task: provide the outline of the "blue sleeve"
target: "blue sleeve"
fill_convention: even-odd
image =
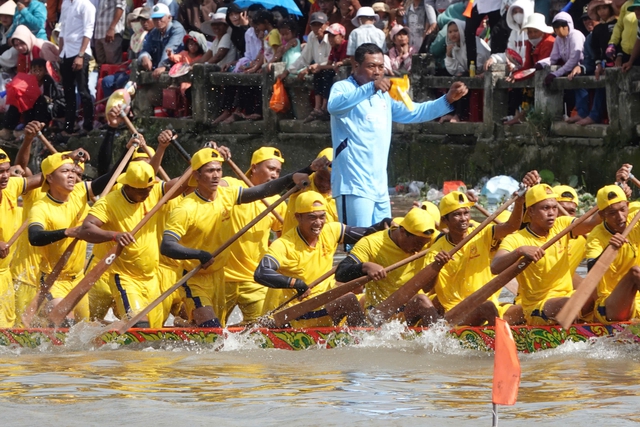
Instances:
[[[46,7],[41,2],[38,7],[34,7],[31,11],[27,6],[18,12],[22,16],[21,25],[27,26],[31,32],[35,35],[43,28],[45,27],[46,17]]]
[[[338,82],[332,86],[328,103],[328,110],[330,114],[339,116],[347,114],[354,107],[374,94],[374,83],[372,82],[366,84],[358,87],[352,91],[345,91],[347,85],[351,86],[351,83],[344,81],[344,83]]]
[[[150,53],[152,49],[151,41],[151,37],[149,36],[151,33],[150,31],[144,38],[142,50],[139,52],[137,60],[140,64],[143,58],[147,56],[150,60],[154,60],[153,59]]]
[[[435,100],[422,103],[414,103],[414,111],[409,111],[403,102],[391,100],[392,110],[392,119],[394,122],[407,124],[414,123],[420,123],[433,120],[451,112],[455,109],[446,101],[446,94]]]

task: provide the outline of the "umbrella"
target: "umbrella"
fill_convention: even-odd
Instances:
[[[285,8],[290,14],[293,14],[299,16],[303,16],[294,0],[238,0],[234,3],[241,8],[246,8],[254,4],[262,4],[265,8],[270,9],[276,6],[280,6]]]
[[[36,101],[41,95],[39,84],[35,75],[19,72],[6,86],[6,101],[8,105],[13,105],[22,113],[33,108]]]

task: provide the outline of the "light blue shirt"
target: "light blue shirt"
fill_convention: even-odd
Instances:
[[[387,164],[391,140],[392,121],[400,123],[419,123],[436,119],[454,110],[443,96],[436,100],[423,103],[414,103],[414,111],[409,111],[403,103],[392,99],[388,92],[374,91],[374,82],[360,86],[351,75],[348,79],[337,82],[332,86],[328,103],[328,110],[331,115],[331,128],[334,157],[332,164],[332,193],[335,198],[341,195],[353,195],[363,197],[378,202],[388,200]]]

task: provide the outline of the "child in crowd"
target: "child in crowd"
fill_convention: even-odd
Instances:
[[[273,62],[285,62],[285,74],[289,66],[290,66],[301,56],[301,50],[300,43],[298,39],[298,27],[296,21],[291,18],[286,18],[279,23],[278,28],[281,41],[281,45],[275,55]],[[279,79],[284,73],[278,76]]]
[[[347,50],[347,54],[350,58],[355,54],[356,48],[365,43],[373,43],[377,45],[385,52],[387,52],[386,39],[385,33],[373,25],[380,19],[371,7],[361,7],[357,12],[355,17],[352,22],[356,28],[351,33],[348,40]]]
[[[200,32],[191,31],[191,32],[183,37],[182,48],[180,52],[174,54],[171,49],[167,49],[168,60],[171,64],[182,63],[191,64],[200,59],[208,49],[205,36]]]
[[[414,48],[410,43],[410,36],[407,28],[400,25],[396,25],[389,34],[394,46],[389,51],[389,56],[392,74],[399,74],[411,72],[412,56],[416,52]]]
[[[254,20],[255,26],[255,31],[257,35],[263,35],[263,55],[266,62],[274,62],[275,53],[281,46],[280,34],[277,28],[273,14],[268,10],[260,10],[257,14]]]

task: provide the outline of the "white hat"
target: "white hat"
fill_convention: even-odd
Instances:
[[[1,15],[5,15],[14,16],[15,14],[16,4],[14,1],[10,0],[1,5],[0,6],[0,13]]]
[[[217,13],[210,13],[207,21],[205,21],[200,25],[200,29],[205,35],[215,36],[211,27],[211,24],[220,23],[228,25],[226,18],[226,13],[215,12]]]
[[[157,19],[162,18],[165,16],[171,16],[171,14],[170,10],[167,5],[166,5],[162,3],[158,3],[152,8],[151,17],[153,19]]]
[[[542,32],[547,34],[551,34],[554,32],[551,26],[546,25],[545,16],[539,13],[534,13],[529,15],[526,22],[522,28],[523,31],[529,28],[536,29]]]
[[[361,7],[357,12],[356,16],[352,19],[352,23],[355,27],[359,27],[360,25],[359,18],[362,17],[369,17],[373,18],[376,23],[379,19],[379,17],[373,9],[372,7]]]

